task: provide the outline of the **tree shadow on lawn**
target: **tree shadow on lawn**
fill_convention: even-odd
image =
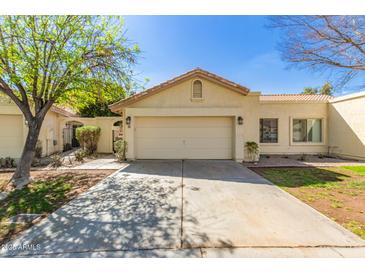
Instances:
[[[4,200],[0,202],[0,219],[22,213],[29,213],[36,214],[49,213],[59,207],[66,198],[66,194],[72,187],[71,183],[66,183],[73,177],[69,175],[65,175],[51,181],[45,180],[39,180],[26,187],[12,191]]]
[[[42,172],[34,177],[37,179],[22,189],[18,189],[12,190],[4,200],[0,201],[0,245],[15,237],[20,232],[30,227],[34,224],[39,222],[40,219],[38,218],[30,222],[25,221],[21,218],[12,218],[12,222],[9,222],[9,218],[13,217],[19,214],[37,214],[44,217],[51,213],[93,185],[108,174],[98,173],[93,176],[84,172],[50,172],[52,173]]]
[[[285,187],[292,188],[306,186],[304,187],[323,188],[334,188],[339,186],[339,183],[343,182],[352,177],[349,175],[331,170],[327,168],[303,167],[299,168],[250,168],[254,171],[277,185],[281,187]]]

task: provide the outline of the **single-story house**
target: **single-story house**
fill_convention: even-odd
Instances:
[[[261,154],[334,154],[345,157],[365,159],[365,92],[335,98],[324,95],[305,95],[297,94],[263,95],[259,92],[253,92],[243,86],[201,69],[197,68],[184,74],[110,105],[112,111],[120,114],[123,119],[123,136],[128,145],[127,158],[131,160],[138,159],[232,159],[239,161],[248,159],[243,145],[248,141],[253,141],[259,144]]]
[[[46,117],[41,130],[40,139],[43,149],[43,156],[78,145],[75,135],[75,129],[81,125],[95,125],[101,127],[101,135],[98,145],[98,153],[113,153],[113,142],[120,137],[128,143],[127,156],[128,160],[143,159],[232,159],[240,161],[249,159],[243,145],[248,141],[253,141],[259,144],[261,154],[332,154],[350,158],[365,159],[365,91],[335,98],[323,95],[282,94],[278,95],[263,95],[259,92],[252,92],[247,88],[214,74],[198,68],[111,105],[110,110],[121,115],[116,117],[102,117],[88,118],[78,117],[74,113],[58,107],[53,107]],[[26,138],[27,126],[24,118],[19,109],[5,97],[0,96],[0,157],[8,157],[19,158]]]
[[[101,117],[89,118],[79,117],[70,110],[55,106],[52,106],[49,112],[47,113],[42,126],[39,138],[42,148],[42,155],[47,156],[79,145],[75,137],[75,132],[76,128],[82,125],[94,125],[101,127],[101,134],[98,146],[98,153],[113,153],[113,141],[121,136],[121,117]],[[9,157],[19,159],[26,139],[28,128],[24,117],[19,109],[11,100],[4,96],[0,96],[0,158]]]

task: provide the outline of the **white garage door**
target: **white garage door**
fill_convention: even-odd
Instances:
[[[136,159],[232,159],[232,127],[233,119],[229,117],[137,117],[136,122],[135,141]]]
[[[19,158],[21,154],[23,146],[23,136],[22,115],[0,115],[0,157],[8,157]]]

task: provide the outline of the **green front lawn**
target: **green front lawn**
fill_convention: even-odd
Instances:
[[[364,239],[365,239],[365,166],[348,166],[344,167],[316,168],[252,168],[253,170],[288,192],[305,202],[339,223]]]
[[[72,186],[70,182],[73,177],[70,175],[66,175],[55,178],[51,180],[39,180],[32,183],[27,187],[20,190],[15,190],[10,193],[6,200],[0,202],[0,222],[7,218],[22,213],[44,214],[52,212],[67,200],[67,193],[71,190]]]
[[[345,166],[347,167],[342,167],[348,170],[350,170],[360,175],[365,175],[365,166]]]

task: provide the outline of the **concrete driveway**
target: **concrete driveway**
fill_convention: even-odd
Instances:
[[[336,248],[356,246],[364,246],[364,241],[355,235],[243,166],[232,161],[207,161],[193,160],[159,161],[137,161],[120,170],[55,212],[12,242],[10,248],[2,248],[0,256],[59,256],[63,257],[92,256],[99,254],[106,256],[142,256],[153,257],[176,256],[180,257],[221,256],[232,254],[229,248],[237,248],[243,254],[248,254],[246,248],[265,249],[266,254],[270,254],[267,248],[279,248],[282,256],[283,249],[289,248],[289,256],[292,248],[303,248],[307,249],[319,247]],[[322,250],[322,255],[327,253]]]

